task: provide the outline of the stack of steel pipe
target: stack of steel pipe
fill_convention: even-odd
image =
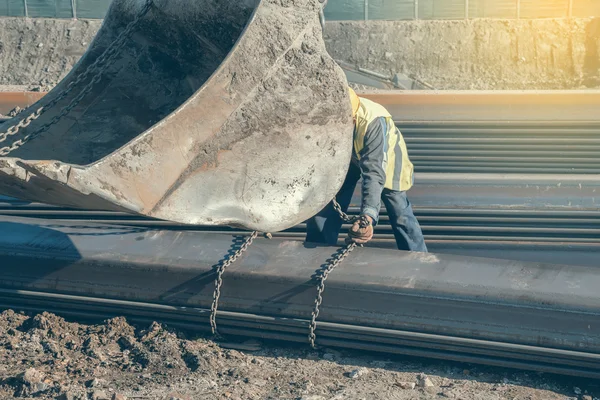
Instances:
[[[597,110],[600,103],[600,91],[500,91],[486,92],[450,91],[430,92],[426,91],[364,93],[363,95],[384,105],[389,109],[406,140],[411,157],[419,172],[464,172],[560,174],[599,174],[600,169],[600,119]]]
[[[593,265],[600,245],[600,212],[596,200],[600,186],[600,140],[597,107],[600,102],[600,91],[488,92],[418,91],[361,93],[388,108],[405,136],[411,157],[416,166],[415,186],[408,194],[422,226],[431,251],[514,259]],[[0,207],[0,213],[7,215],[73,220],[85,223],[91,221],[150,228],[220,232],[239,232],[228,228],[192,227],[112,212],[75,210],[5,201]],[[381,222],[376,228],[374,246],[393,247],[395,241],[384,209]],[[305,224],[301,224],[276,236],[303,240]],[[357,194],[350,212],[356,214],[359,198]]]
[[[471,258],[457,256],[400,252],[381,249],[357,248],[329,275],[316,327],[316,344],[514,367],[600,379],[600,298],[596,295],[600,282],[600,269],[593,267],[571,266]],[[53,220],[0,217],[0,253],[3,269],[0,279],[0,306],[31,310],[44,310],[73,316],[100,317],[126,315],[137,321],[160,320],[177,326],[208,331],[215,276],[214,268],[238,243],[232,236],[197,232],[149,231],[101,224],[82,227],[66,222],[59,228]],[[309,321],[313,311],[317,282],[324,264],[332,255],[334,248],[309,246],[297,241],[268,240],[259,238],[240,259],[226,270],[216,320],[219,333],[308,343]]]
[[[596,265],[600,247],[600,211],[596,205],[596,193],[600,193],[600,180],[593,176],[577,176],[465,174],[417,174],[415,187],[410,191],[410,199],[423,229],[430,251],[473,256],[582,265]],[[54,219],[57,226],[63,221],[77,222],[80,226],[92,222],[152,229],[243,234],[240,230],[224,227],[189,226],[116,212],[71,209],[0,198],[0,214],[6,216]],[[381,219],[375,230],[375,238],[370,246],[393,248],[395,243],[386,210],[382,209]],[[274,233],[275,237],[299,240],[304,240],[306,225],[301,224],[282,232]],[[360,196],[358,187],[349,213],[357,215]]]
[[[599,169],[595,166],[598,93],[438,93],[366,94],[390,109],[404,133],[418,172],[410,196],[432,254],[397,252],[389,249],[357,248],[329,277],[317,325],[317,344],[456,360],[600,378],[600,298],[596,295],[600,277],[597,261],[600,248],[600,213],[596,199],[600,189]],[[117,212],[72,209],[0,198],[0,257],[4,271],[0,279],[0,306],[89,317],[125,315],[136,321],[160,320],[184,328],[208,330],[216,266],[240,241],[231,235],[248,233],[229,228],[187,226]],[[322,267],[336,249],[280,239],[304,239],[304,223],[266,240],[259,238],[240,259],[226,270],[217,322],[220,333],[308,343],[308,329]],[[384,209],[372,246],[394,248],[394,239]],[[358,188],[350,212],[358,214]]]
[[[497,122],[417,122],[413,123],[399,121],[397,124],[406,139],[412,161],[417,169],[424,172],[470,172],[474,171],[500,173],[531,173],[558,174],[563,173],[600,174],[600,121],[579,123],[546,121],[540,122],[519,122],[515,123]]]

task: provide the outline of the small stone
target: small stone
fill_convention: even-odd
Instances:
[[[44,377],[44,375],[40,372],[33,368],[28,368],[23,374],[21,378],[23,382],[23,383],[27,384],[32,387],[37,383],[41,383]]]
[[[115,393],[112,398],[112,400],[127,400],[127,397],[124,395],[119,393]]]
[[[417,385],[413,382],[397,382],[396,385],[397,386],[403,389],[411,390],[415,388],[416,386]]]
[[[41,48],[45,45],[43,43],[39,43],[37,46],[39,48]]]
[[[110,396],[106,394],[107,393],[101,390],[96,390],[92,393],[91,398],[93,400],[111,400]]]
[[[582,398],[582,400],[593,400],[593,397],[589,395],[583,395]]]
[[[582,392],[582,390],[578,387],[574,387],[573,390],[575,394],[580,395]]]
[[[354,379],[358,378],[363,375],[367,374],[369,371],[368,369],[363,367],[352,371],[347,375],[352,379]]]
[[[417,378],[418,383],[419,387],[426,388],[431,387],[435,386],[434,385],[428,376],[424,374],[419,374]]]

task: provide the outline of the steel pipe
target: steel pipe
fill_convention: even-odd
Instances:
[[[317,331],[318,344],[450,359],[600,378],[600,299],[597,295],[600,273],[598,268],[469,258],[447,255],[410,253],[359,248],[328,279]],[[214,274],[213,267],[232,247],[232,237],[198,232],[141,231],[116,234],[103,226],[51,228],[53,221],[1,217],[0,226],[0,255],[3,261],[3,273],[0,279],[0,302],[1,306],[95,315],[124,314],[140,318],[174,321],[198,329],[208,329],[208,310],[212,299]],[[307,340],[307,325],[316,292],[314,276],[336,248],[314,247],[297,242],[258,239],[243,257],[226,271],[218,322],[223,333],[303,342]]]

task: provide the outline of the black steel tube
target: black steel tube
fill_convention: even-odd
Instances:
[[[451,336],[600,353],[600,299],[596,294],[600,282],[600,269],[592,267],[533,264],[510,261],[478,259],[436,254],[422,254],[365,248],[356,250],[328,280],[321,316],[322,321]],[[4,263],[0,287],[15,290],[50,291],[73,295],[85,295],[196,308],[209,308],[212,298],[214,275],[212,269],[233,245],[231,236],[192,232],[110,230],[105,227],[72,228],[47,228],[53,221],[35,221],[4,217],[0,229],[0,256]],[[300,243],[258,239],[241,260],[227,270],[221,304],[224,310],[286,318],[308,319],[315,297],[315,282],[310,278],[335,249]]]

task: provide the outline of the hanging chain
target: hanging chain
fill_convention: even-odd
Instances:
[[[216,317],[223,279],[222,278],[226,268],[236,261],[247,249],[258,236],[258,231],[254,231],[244,241],[240,248],[230,255],[222,262],[218,266],[216,270],[217,276],[215,282],[215,289],[213,295],[213,301],[211,307],[210,322],[212,334],[216,336],[219,336],[216,323]]]
[[[4,132],[0,132],[0,143],[5,141],[10,136],[14,136],[22,129],[30,125],[32,121],[36,120],[47,111],[51,109],[73,91],[75,87],[85,80],[88,76],[92,75],[91,81],[82,89],[81,93],[70,102],[67,106],[63,108],[59,114],[33,132],[16,141],[11,145],[0,148],[0,156],[6,156],[26,143],[43,133],[65,116],[80,103],[83,98],[87,95],[100,80],[118,53],[124,46],[128,37],[139,22],[148,12],[152,5],[152,0],[147,0],[141,11],[126,27],[119,35],[94,62],[83,72],[70,82],[66,89],[46,105],[38,109],[25,118],[21,120],[17,124],[10,127]]]
[[[319,282],[317,289],[317,294],[310,324],[310,329],[308,337],[310,344],[313,349],[316,348],[316,332],[317,323],[316,321],[319,315],[321,305],[323,300],[322,296],[325,289],[325,282],[330,274],[353,250],[357,247],[357,243],[349,243],[334,256],[328,263],[322,273],[318,278]]]
[[[359,219],[359,217],[358,216],[352,217],[347,214],[343,211],[342,210],[341,206],[337,201],[335,198],[332,200],[332,204],[334,209],[338,214],[342,220],[343,221],[349,223],[353,223]]]

